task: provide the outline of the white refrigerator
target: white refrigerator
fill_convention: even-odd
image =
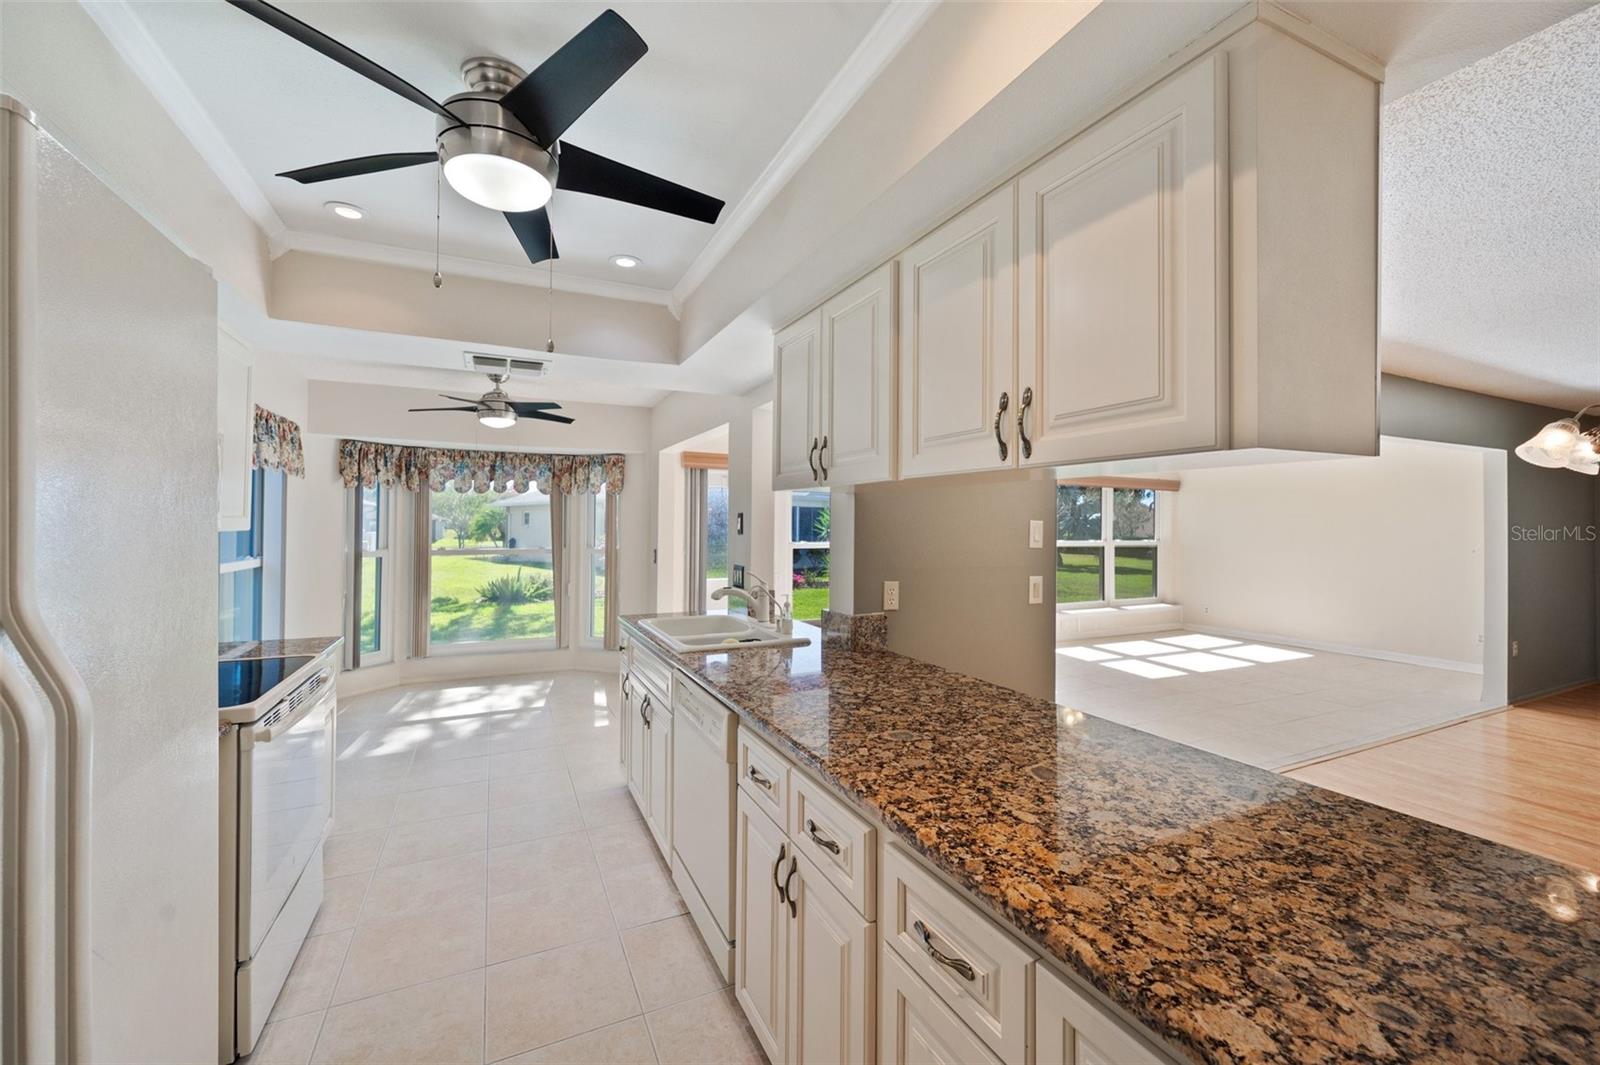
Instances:
[[[5,829],[0,892],[8,912],[0,949],[0,1059],[35,1061],[176,1062],[216,1060],[218,924],[216,283],[207,268],[188,257],[54,138],[49,121],[5,97],[0,100],[0,540],[0,813]]]

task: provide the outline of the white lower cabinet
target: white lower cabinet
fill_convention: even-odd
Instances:
[[[648,809],[648,757],[647,730],[644,723],[643,702],[647,692],[639,683],[637,677],[631,677],[628,683],[629,691],[624,700],[624,723],[625,738],[623,742],[624,760],[628,789],[642,814]]]
[[[1163,1065],[1164,1057],[1149,1047],[1080,992],[1050,971],[1040,967],[1036,975],[1035,1022],[1036,1065]]]
[[[786,1050],[785,1018],[787,1007],[785,991],[789,917],[788,907],[781,894],[781,882],[788,869],[791,851],[785,834],[752,801],[742,789],[737,794],[736,828],[736,874],[734,992],[771,1063],[783,1063]]]
[[[880,995],[881,1061],[886,1065],[1000,1065],[1000,1061],[885,943],[882,952],[882,964],[879,976]]]
[[[642,681],[642,674],[635,668],[625,679],[623,696],[624,732],[621,753],[628,788],[663,856],[671,860],[671,790],[673,768],[672,745],[673,718],[670,701]]]

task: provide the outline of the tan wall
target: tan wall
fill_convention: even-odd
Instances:
[[[900,581],[900,610],[889,615],[889,648],[893,651],[1043,698],[1054,696],[1053,564],[1054,482],[1051,471],[922,479],[858,487],[855,491],[855,612],[881,610],[883,580]],[[1028,523],[1032,518],[1046,522],[1046,548],[1028,548]],[[1028,576],[1044,577],[1044,603],[1028,604]],[[836,556],[840,548],[836,529],[834,545]]]

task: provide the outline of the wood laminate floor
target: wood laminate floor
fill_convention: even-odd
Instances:
[[[1293,770],[1291,777],[1591,871],[1600,871],[1600,685],[1589,686]]]

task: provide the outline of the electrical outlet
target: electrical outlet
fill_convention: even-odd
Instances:
[[[1511,643],[1510,653],[1513,658],[1518,657],[1520,653],[1520,648],[1519,641],[1513,640]]]
[[[1035,549],[1044,547],[1044,522],[1041,520],[1031,520],[1029,524],[1029,547]]]
[[[1039,604],[1043,602],[1044,577],[1036,575],[1030,575],[1029,580],[1029,596],[1028,600],[1030,604]]]
[[[899,581],[884,581],[883,586],[883,611],[897,611],[900,606]]]

